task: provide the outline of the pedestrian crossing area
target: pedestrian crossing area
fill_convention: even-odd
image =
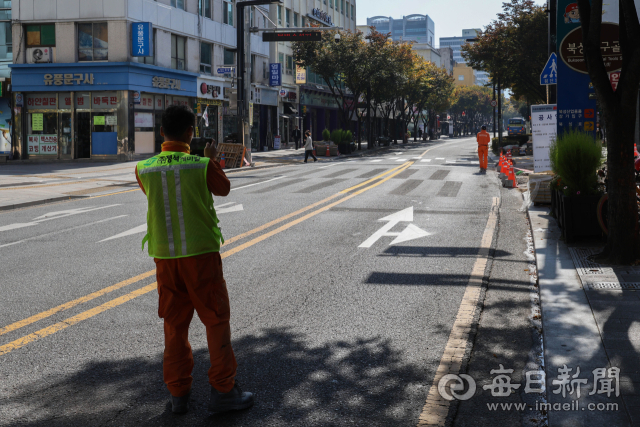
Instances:
[[[370,163],[379,163],[384,161],[391,162],[401,163],[409,161],[413,161],[416,163],[421,163],[426,164],[430,163],[439,164],[466,164],[474,161],[470,159],[464,159],[456,158],[452,159],[444,158],[431,158],[409,157],[391,157],[389,158],[381,158],[373,159],[361,160],[361,162]]]

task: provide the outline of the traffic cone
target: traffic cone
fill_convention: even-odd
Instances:
[[[517,177],[515,173],[513,168],[512,168],[510,173],[511,183],[512,183],[511,188],[518,188],[517,181]]]
[[[326,149],[326,157],[330,157],[330,151],[329,144],[327,144]]]
[[[224,153],[225,152],[221,153],[221,157],[220,164],[221,168],[225,168],[225,157]]]
[[[502,167],[503,161],[503,157],[501,153],[499,160],[498,167],[497,165],[497,170],[500,171]]]

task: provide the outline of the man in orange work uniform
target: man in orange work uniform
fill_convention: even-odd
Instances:
[[[164,380],[171,394],[172,413],[187,413],[192,383],[193,356],[188,338],[188,329],[195,310],[205,326],[211,365],[208,373],[211,390],[209,405],[209,412],[223,412],[251,407],[254,399],[251,393],[241,391],[235,380],[237,365],[230,338],[230,315],[229,300],[219,250],[224,241],[220,232],[211,194],[226,197],[230,191],[230,182],[215,158],[216,148],[207,142],[203,158],[189,154],[197,117],[188,106],[170,106],[163,112],[161,133],[165,141],[159,154],[136,165],[136,179],[148,199],[147,232],[142,244],[148,243],[149,254],[155,260],[159,299],[159,316],[164,319],[165,347],[163,365]]]
[[[488,147],[491,140],[490,134],[486,130],[486,126],[482,125],[481,132],[477,133],[478,152],[480,168],[480,173],[486,173],[488,165]]]

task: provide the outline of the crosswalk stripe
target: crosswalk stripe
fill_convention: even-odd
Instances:
[[[432,159],[422,159],[421,162],[431,162]]]

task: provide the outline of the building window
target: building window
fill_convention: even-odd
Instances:
[[[296,27],[298,27],[299,19],[299,14],[294,12],[293,22],[293,26]]]
[[[282,26],[282,18],[283,20],[282,13],[282,6],[278,6],[278,26]]]
[[[171,34],[171,68],[178,70],[185,70],[185,50],[186,38]]]
[[[334,7],[333,2],[334,4],[334,0],[329,0],[329,7],[332,8]]]
[[[349,15],[349,3],[346,3],[346,16],[348,19]]]
[[[40,47],[55,46],[55,24],[48,24],[46,25],[29,25],[26,27],[27,35],[27,47]]]
[[[341,0],[341,13],[344,14],[345,12],[344,13],[345,9],[345,4],[344,0]]]
[[[184,10],[185,10],[185,0],[171,0],[171,6]]]
[[[235,54],[234,50],[224,49],[224,65],[227,66],[235,66],[236,63],[235,58]]]
[[[459,81],[464,81],[465,77],[464,79],[464,75],[459,75],[458,78]]]
[[[12,53],[12,42],[11,1],[5,1],[0,3],[0,8],[4,8],[0,12],[0,60],[7,60],[11,61],[13,56]],[[54,38],[54,45],[55,43],[55,36]]]
[[[285,9],[285,15],[286,23],[286,27],[290,27],[291,19],[291,10],[289,9]]]
[[[352,3],[351,8],[351,19],[354,20],[355,18],[355,7]]]
[[[265,61],[263,61],[263,79],[267,79],[268,77],[268,73],[267,62]]]
[[[287,55],[286,58],[286,74],[289,75],[293,75],[293,57]]]
[[[200,15],[210,19],[212,18],[211,9],[211,0],[199,0],[199,13]]]
[[[212,45],[208,43],[201,42],[200,63],[200,73],[205,74],[212,75]]]
[[[108,60],[108,27],[107,23],[83,23],[78,25],[78,61],[104,61]]]
[[[225,1],[223,1],[223,20],[224,24],[230,25],[234,26],[233,11],[233,3]]]
[[[306,27],[306,18],[303,16],[301,21],[302,27]]]

